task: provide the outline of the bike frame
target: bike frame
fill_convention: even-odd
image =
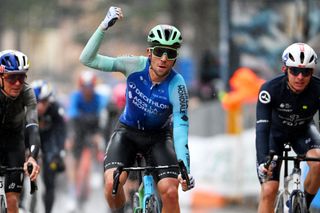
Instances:
[[[5,192],[5,172],[4,174],[1,167],[0,176],[0,199],[2,196],[5,206],[5,210],[4,212],[6,212],[7,208],[7,202]],[[2,208],[1,211],[2,213],[3,211],[3,210]],[[0,209],[1,208],[3,207],[0,207]]]
[[[301,174],[300,161],[320,161],[320,159],[316,158],[312,158],[303,156],[288,156],[288,153],[291,149],[289,145],[286,145],[284,151],[285,155],[279,158],[284,162],[284,172],[283,189],[279,190],[276,202],[275,208],[275,212],[287,212],[291,213],[295,210],[293,210],[295,202],[299,203],[300,209],[306,210],[306,206],[304,194],[302,190],[301,179]],[[288,161],[293,161],[294,166],[292,170],[291,174],[288,175]],[[289,189],[289,185],[292,181],[293,185],[291,192]],[[298,202],[294,199],[294,198],[298,198]]]
[[[283,183],[283,189],[281,189],[279,190],[276,202],[275,209],[282,208],[283,208],[283,212],[290,212],[292,211],[290,208],[293,205],[289,205],[289,208],[288,206],[289,203],[287,202],[291,202],[292,196],[298,192],[298,191],[302,192],[301,187],[301,170],[300,168],[296,168],[294,167],[291,174],[287,175],[285,174],[288,173],[287,161],[285,161],[286,166],[285,164],[284,173],[285,173]],[[290,182],[293,182],[293,188],[290,193],[289,186]],[[283,204],[283,206],[280,206],[280,204]]]
[[[135,207],[133,212],[136,213],[142,210],[143,213],[145,213],[147,209],[146,208],[146,204],[150,199],[155,198],[155,200],[157,208],[157,213],[159,213],[161,212],[160,205],[161,207],[160,202],[157,196],[156,187],[154,184],[155,183],[152,175],[150,174],[145,174],[143,177],[143,181],[140,186],[138,190],[139,206]]]
[[[184,161],[179,160],[179,164],[177,165],[154,166],[138,167],[129,167],[125,168],[121,166],[117,167],[117,168],[114,172],[113,176],[114,180],[112,193],[113,197],[117,192],[119,183],[119,179],[122,171],[134,171],[143,172],[142,177],[142,182],[139,187],[138,192],[136,192],[134,196],[137,196],[138,201],[135,203],[136,198],[133,198],[134,202],[133,206],[134,206],[133,213],[145,213],[150,212],[146,208],[148,202],[154,202],[153,209],[156,205],[156,213],[161,213],[161,202],[158,196],[154,180],[152,175],[152,171],[159,169],[179,168],[182,178],[187,181],[187,185],[190,186],[190,183],[188,177],[187,171],[183,162]]]

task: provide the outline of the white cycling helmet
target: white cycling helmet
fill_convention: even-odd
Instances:
[[[85,71],[81,73],[79,77],[79,83],[80,87],[85,86],[93,86],[93,87],[95,86],[97,81],[97,77],[94,72],[90,71]]]
[[[167,25],[163,24],[162,25],[158,25],[151,29],[148,35],[148,36],[147,40],[151,47],[152,46],[172,46],[178,48],[180,47],[182,43],[182,39],[181,32],[175,27],[171,25]]]
[[[317,55],[313,49],[308,45],[304,43],[294,43],[287,47],[284,51],[282,55],[282,62],[283,60],[285,66],[289,67],[310,68],[315,68],[317,63]]]
[[[51,96],[52,98],[53,93],[53,89],[51,85],[47,81],[43,80],[36,80],[31,83],[31,87],[33,88],[37,101],[48,100]]]
[[[23,53],[19,51],[15,50],[5,50],[0,52],[0,66],[1,66],[5,69],[0,69],[0,70],[2,73],[13,74],[17,74],[26,73],[29,69],[30,63],[27,56]]]

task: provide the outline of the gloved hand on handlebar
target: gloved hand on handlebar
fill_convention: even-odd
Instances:
[[[121,8],[112,6],[113,7],[110,7],[107,13],[105,18],[101,23],[100,25],[103,30],[106,30],[113,25],[119,19],[123,18],[123,16]]]
[[[189,185],[188,187],[187,183],[185,179],[184,181],[181,175],[181,174],[179,174],[178,179],[182,187],[183,192],[184,191],[187,191],[193,188],[194,188],[195,184],[195,180],[193,176],[189,174],[188,176],[189,178]]]
[[[265,163],[263,163],[259,165],[258,168],[258,174],[259,178],[263,179],[262,180],[267,178],[268,173],[268,169],[266,168],[265,167]]]

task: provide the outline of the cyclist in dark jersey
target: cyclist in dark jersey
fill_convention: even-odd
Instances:
[[[7,50],[0,52],[0,85],[1,89],[0,96],[0,159],[3,164],[9,167],[24,167],[25,172],[27,173],[27,164],[30,163],[33,165],[33,170],[30,176],[30,180],[35,180],[38,176],[40,167],[38,166],[37,161],[38,154],[40,147],[40,143],[36,103],[36,99],[32,89],[25,81],[29,67],[29,62],[27,56],[21,52],[14,50]],[[23,183],[23,175],[19,172],[13,172],[6,175],[6,184],[5,188],[9,212],[18,212],[18,206]],[[25,129],[29,138],[30,154],[25,160]]]
[[[282,69],[284,74],[264,83],[261,88],[257,105],[256,136],[257,168],[258,175],[261,183],[261,193],[258,212],[273,212],[274,203],[279,185],[279,179],[281,163],[277,163],[276,167],[272,169],[272,175],[264,166],[270,150],[275,150],[278,155],[282,155],[284,147],[284,143],[290,142],[293,149],[297,154],[305,154],[309,157],[320,157],[320,134],[316,127],[313,117],[320,107],[320,79],[314,76],[317,60],[317,56],[314,50],[308,45],[304,43],[294,43],[285,49],[282,55],[284,65]],[[310,170],[304,183],[304,187],[307,204],[309,206],[320,185],[320,164],[317,162],[308,162]],[[270,177],[270,181],[262,183],[262,179],[268,174]]]
[[[42,172],[43,176],[43,180],[45,188],[43,195],[44,205],[45,209],[45,213],[50,213],[52,209],[54,201],[55,195],[55,190],[56,186],[55,181],[57,173],[64,171],[64,144],[66,137],[66,126],[64,118],[64,109],[60,105],[55,99],[54,97],[52,85],[46,81],[42,80],[34,80],[31,84],[37,99],[37,107],[39,123],[40,134],[41,144],[41,154],[43,166]]]
[[[128,166],[133,165],[137,152],[144,154],[148,164],[159,165],[177,164],[177,159],[183,160],[190,174],[188,141],[188,92],[183,77],[172,68],[176,61],[178,49],[181,45],[182,39],[180,31],[172,25],[158,25],[151,30],[148,36],[150,46],[147,50],[148,57],[138,56],[110,57],[97,54],[107,29],[113,25],[116,20],[124,17],[120,8],[111,6],[106,16],[85,47],[80,57],[80,61],[87,66],[103,71],[109,72],[116,71],[123,73],[127,78],[126,101],[125,108],[119,119],[119,123],[110,139],[105,156],[105,196],[113,212],[123,212],[125,201],[123,186],[127,178],[127,173],[122,173],[118,192],[115,197],[112,196],[113,174],[114,169],[121,164]],[[159,171],[156,177],[158,190],[163,204],[162,213],[173,213],[180,212],[178,197],[179,179],[183,190],[188,190],[185,182],[181,178],[176,169]],[[194,184],[194,178],[190,175],[192,188]],[[173,135],[171,132],[173,122]]]

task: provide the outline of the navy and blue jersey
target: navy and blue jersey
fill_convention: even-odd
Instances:
[[[299,135],[304,135],[314,121],[314,116],[320,107],[320,80],[316,77],[312,77],[309,84],[304,91],[298,94],[291,91],[287,82],[288,80],[286,75],[281,75],[263,84],[260,90],[257,104],[256,119],[256,142],[257,160],[259,164],[265,162],[269,152],[270,146],[270,141],[283,142],[281,143],[289,142],[299,137]]]

